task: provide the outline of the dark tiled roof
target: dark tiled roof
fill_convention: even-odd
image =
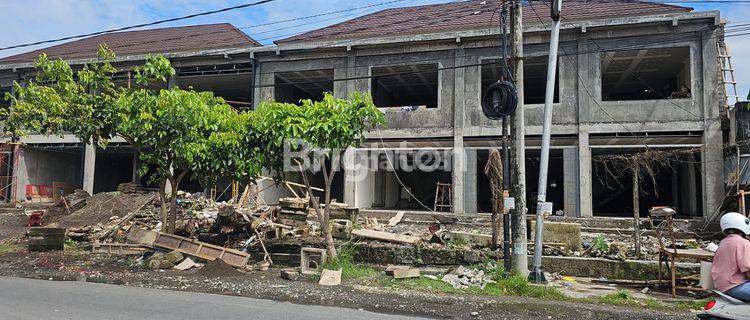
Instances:
[[[363,38],[388,35],[417,34],[434,32],[486,28],[498,23],[498,16],[496,12],[499,6],[500,0],[474,0],[468,1],[388,9],[280,40],[275,43],[282,43],[318,40]],[[564,0],[563,5],[563,19],[571,21],[601,18],[687,12],[693,8],[657,3],[628,0]],[[549,23],[549,0],[543,1],[531,1],[524,5],[523,18],[525,24],[540,24],[539,18]]]
[[[216,49],[241,46],[260,46],[260,44],[229,23],[212,24],[121,32],[105,34],[65,43],[0,59],[0,63],[26,62],[33,61],[42,51],[52,58],[75,59],[96,57],[99,45],[103,43],[113,50],[117,56],[153,53],[168,53],[189,51],[205,49]]]

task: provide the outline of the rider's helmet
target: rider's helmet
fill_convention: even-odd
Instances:
[[[720,224],[722,231],[726,232],[727,229],[736,229],[742,232],[746,235],[750,235],[750,220],[749,218],[737,212],[728,212],[722,216],[720,220]]]

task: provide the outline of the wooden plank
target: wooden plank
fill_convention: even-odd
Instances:
[[[403,218],[405,214],[405,211],[398,211],[396,215],[389,220],[388,225],[390,227],[396,226],[399,222],[400,223]]]
[[[144,247],[136,244],[112,243],[95,243],[92,248],[92,253],[99,253],[121,255],[141,255],[150,250],[150,249]]]
[[[390,242],[410,244],[415,244],[420,242],[421,238],[415,236],[403,235],[387,232],[364,229],[360,229],[358,230],[353,230],[352,235],[356,237]]]

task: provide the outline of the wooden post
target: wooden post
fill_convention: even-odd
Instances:
[[[633,192],[633,206],[634,228],[635,254],[638,259],[642,258],[641,257],[640,229],[639,198],[639,173],[637,168],[632,168]]]

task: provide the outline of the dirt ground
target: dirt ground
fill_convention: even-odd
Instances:
[[[182,271],[144,271],[135,267],[135,258],[129,257],[92,254],[81,250],[41,253],[22,250],[0,254],[0,275],[62,281],[84,281],[184,291],[192,291],[277,300],[303,304],[346,307],[384,313],[422,316],[443,319],[657,319],[687,319],[695,317],[688,312],[665,312],[634,308],[626,308],[607,305],[553,301],[516,297],[493,297],[465,294],[444,294],[410,290],[378,287],[345,280],[342,286],[330,287],[320,286],[309,278],[294,282],[279,278],[279,269],[252,272],[230,277],[208,276],[202,275],[200,270]]]

